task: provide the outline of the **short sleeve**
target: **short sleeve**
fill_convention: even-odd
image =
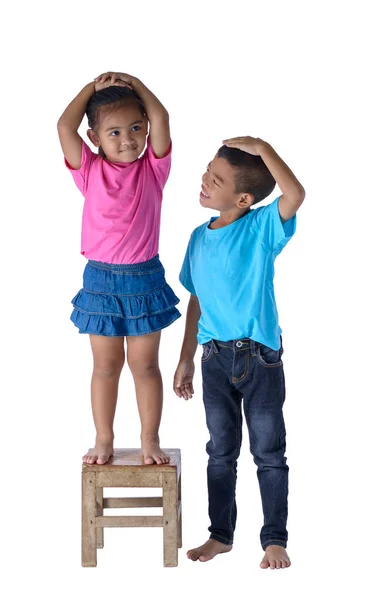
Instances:
[[[87,192],[88,180],[91,167],[94,161],[97,157],[97,155],[93,153],[86,143],[82,139],[82,144],[81,165],[79,169],[73,169],[65,157],[65,164],[69,171],[70,171],[77,186],[83,195]]]
[[[190,253],[191,249],[192,240],[192,236],[191,237],[187,249],[180,274],[179,279],[182,285],[192,294],[196,296],[197,295],[194,286],[192,278],[191,269]]]
[[[156,179],[160,188],[163,189],[168,179],[171,167],[172,147],[172,142],[170,142],[170,146],[166,155],[161,158],[157,158],[154,153],[149,137],[148,136],[146,152],[145,151],[145,156],[149,163],[154,173]]]
[[[259,234],[265,247],[272,252],[280,253],[294,234],[296,229],[296,214],[283,224],[279,212],[279,197],[268,205],[254,210],[254,215],[253,224],[259,232]]]

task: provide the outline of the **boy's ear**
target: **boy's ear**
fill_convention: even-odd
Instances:
[[[90,140],[96,147],[100,147],[100,141],[97,135],[92,129],[88,129],[87,131],[87,135]]]
[[[254,200],[254,195],[249,193],[245,193],[240,196],[240,197],[238,201],[238,207],[241,208],[247,208],[251,206],[253,204]]]

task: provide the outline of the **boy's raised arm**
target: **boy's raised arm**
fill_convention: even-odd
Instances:
[[[305,197],[305,191],[303,187],[290,169],[275,151],[270,144],[258,138],[253,138],[249,136],[239,137],[223,141],[224,144],[261,157],[276,181],[282,193],[279,200],[279,214],[284,223],[293,217],[301,205]]]

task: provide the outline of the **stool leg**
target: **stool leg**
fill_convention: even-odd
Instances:
[[[83,471],[82,474],[82,566],[87,567],[91,566],[95,567],[97,563],[96,532],[95,522],[96,512],[96,498],[95,477],[95,473],[87,473]]]
[[[163,521],[164,555],[164,566],[166,567],[178,565],[178,527],[177,504],[177,474],[175,470],[173,473],[163,473]]]
[[[182,548],[182,514],[181,493],[181,474],[179,475],[178,484],[178,536],[178,548]]]
[[[103,508],[103,488],[97,486],[96,491],[96,516],[103,516],[104,513]],[[97,548],[100,549],[104,547],[104,527],[97,527],[96,532]]]

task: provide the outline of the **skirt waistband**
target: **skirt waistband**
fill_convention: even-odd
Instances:
[[[150,260],[144,262],[131,264],[115,264],[107,263],[91,260],[88,261],[88,264],[92,267],[107,271],[122,272],[133,273],[135,272],[142,273],[154,270],[160,270],[164,268],[159,258],[158,254]]]

